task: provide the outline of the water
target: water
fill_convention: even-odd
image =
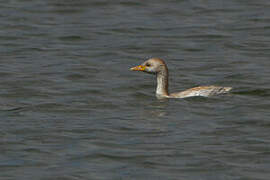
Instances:
[[[12,0],[0,2],[0,51],[1,55],[0,68],[1,87],[0,92],[0,179],[43,179],[148,179],[219,180],[269,180],[270,174],[270,84],[270,60],[270,4],[268,0],[248,1],[181,0],[177,1],[89,1],[85,0],[31,1]],[[155,78],[147,74],[129,71],[130,67],[139,64],[150,57],[158,57],[166,59],[170,72],[170,91],[175,92],[199,85],[216,85],[231,86],[235,89],[232,94],[210,98],[198,98],[159,100],[155,98]]]

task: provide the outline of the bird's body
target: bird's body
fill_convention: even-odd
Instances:
[[[202,96],[207,97],[211,96],[225,93],[231,90],[233,88],[229,87],[211,86],[198,86],[200,87],[196,87],[188,89],[187,90],[176,93],[174,93],[170,94],[170,97],[175,98],[181,98],[197,96]]]
[[[159,98],[183,98],[197,96],[202,96],[207,97],[215,95],[222,94],[229,92],[232,88],[231,87],[211,86],[202,86],[196,87],[179,92],[169,94],[168,89],[168,70],[167,66],[163,60],[158,58],[152,58],[146,61],[141,65],[131,68],[131,70],[136,71],[141,71],[146,72],[152,74],[156,74],[157,78],[157,82],[156,95]]]

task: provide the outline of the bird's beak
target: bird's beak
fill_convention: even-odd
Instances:
[[[147,66],[142,65],[138,65],[140,66],[137,66],[130,68],[130,70],[135,71],[144,71],[146,67]]]

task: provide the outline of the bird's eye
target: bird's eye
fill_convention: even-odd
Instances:
[[[148,63],[145,65],[148,67],[151,65]]]

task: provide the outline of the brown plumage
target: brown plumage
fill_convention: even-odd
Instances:
[[[131,70],[136,71],[141,71],[146,72],[151,74],[155,74],[157,78],[157,82],[156,95],[159,98],[183,98],[195,96],[202,96],[207,97],[215,95],[222,94],[229,92],[232,88],[231,87],[211,86],[201,86],[188,89],[184,91],[173,93],[170,94],[168,90],[168,78],[169,74],[168,73],[168,69],[166,64],[163,59],[157,58],[151,58],[140,65],[135,67],[131,68]]]

